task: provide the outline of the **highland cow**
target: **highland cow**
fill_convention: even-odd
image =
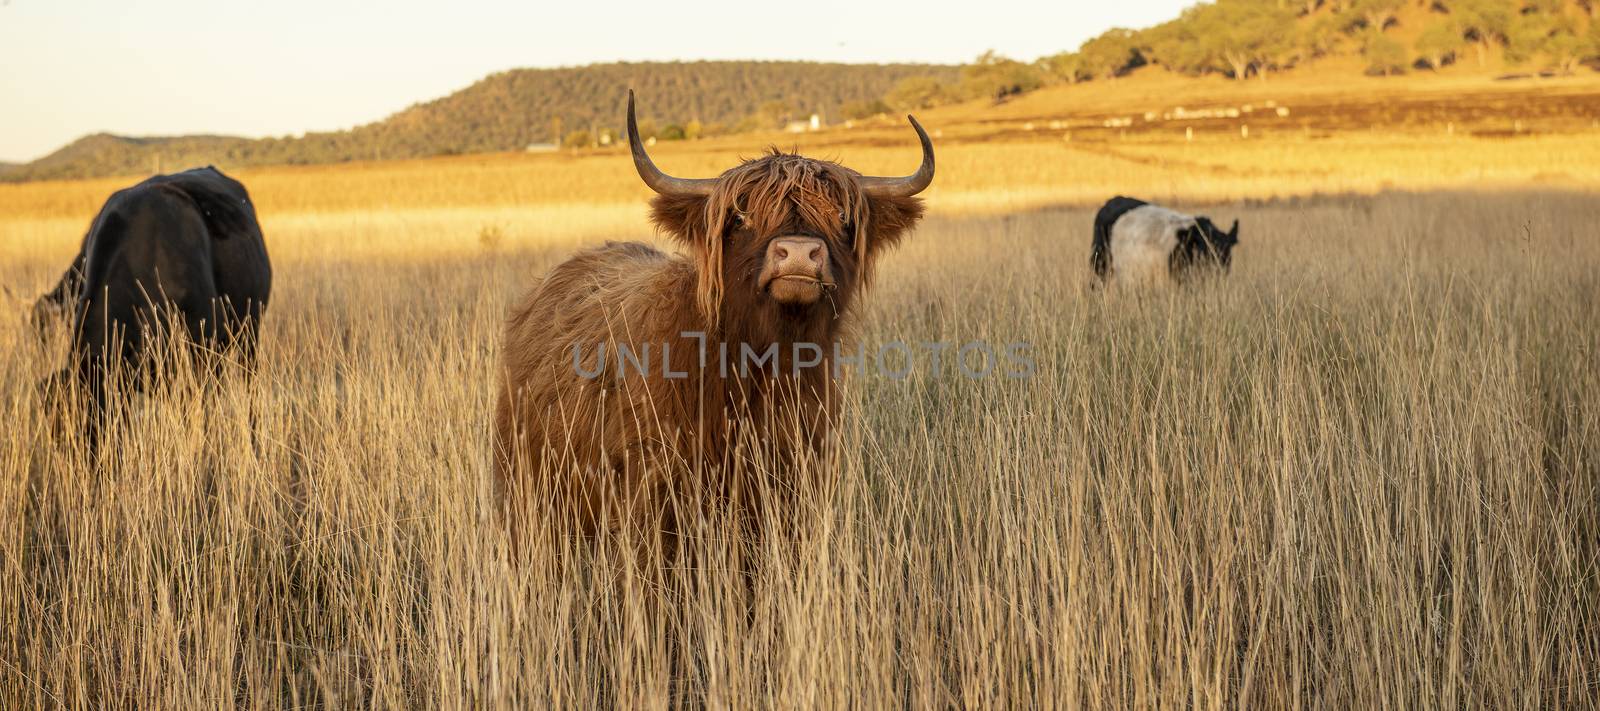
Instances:
[[[655,167],[639,138],[631,91],[626,116],[633,160],[639,176],[654,192],[652,222],[688,253],[673,257],[643,243],[611,243],[579,253],[550,271],[511,312],[502,347],[494,436],[499,490],[516,531],[521,517],[543,512],[586,534],[626,527],[646,536],[673,535],[681,506],[727,506],[750,513],[760,490],[794,491],[807,483],[793,479],[755,486],[740,471],[799,472],[786,464],[822,452],[837,411],[834,352],[877,259],[904,237],[924,213],[919,194],[934,178],[932,142],[914,118],[908,117],[922,145],[922,164],[909,177],[869,177],[837,164],[773,150],[710,179],[673,178]]]

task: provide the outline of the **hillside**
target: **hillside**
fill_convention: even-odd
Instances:
[[[346,131],[311,133],[298,137],[253,139],[221,136],[193,136],[137,138],[100,134],[84,137],[40,160],[0,173],[0,180],[17,181],[137,174],[157,169],[213,163],[235,167],[421,157],[516,150],[534,143],[562,141],[571,132],[620,134],[623,96],[630,87],[640,94],[643,129],[650,133],[674,131],[673,137],[773,127],[817,112],[833,118],[848,104],[878,99],[906,77],[928,77],[942,82],[956,79],[958,67],[908,64],[882,65],[726,61],[722,62],[622,63],[551,69],[519,69],[494,74],[452,95],[412,106],[385,119]]]
[[[1193,5],[1171,21],[1141,30],[1114,28],[1084,43],[1078,50],[1041,59],[1036,65],[1046,81],[1112,80],[1142,66],[1157,65],[1171,72],[1192,76],[1219,74],[1238,80],[1316,66],[1326,71],[1388,76],[1466,66],[1472,71],[1570,74],[1600,60],[1600,3],[1591,0],[1320,0],[1221,0]]]
[[[246,146],[257,142],[242,138],[222,136],[194,136],[147,138],[126,137],[100,133],[84,137],[49,155],[31,163],[12,166],[10,170],[0,169],[0,180],[17,181],[44,179],[92,177],[160,172],[164,166],[177,168],[223,162],[237,164],[236,158]]]
[[[700,135],[772,127],[816,113],[836,119],[847,104],[877,100],[903,79],[923,76],[952,81],[959,72],[954,66],[825,64],[802,62],[696,62],[690,63],[607,64],[548,70],[518,70],[492,75],[461,92],[405,110],[379,124],[357,129],[353,134],[364,143],[382,145],[400,155],[454,154],[515,149],[537,141],[559,142],[571,131],[621,133],[623,96],[630,87],[640,94],[641,128],[652,135],[675,123],[681,132],[695,122]]]
[[[640,93],[643,134],[665,140],[692,139],[775,129],[818,112],[827,122],[958,104],[999,114],[1052,86],[1089,84],[1085,101],[1101,104],[1132,77],[1163,86],[1175,96],[1196,87],[1215,94],[1210,82],[1221,79],[1237,87],[1220,93],[1256,93],[1242,82],[1312,86],[1370,77],[1412,76],[1405,84],[1444,87],[1462,77],[1564,77],[1592,74],[1600,59],[1600,0],[1226,0],[1193,5],[1170,21],[1140,30],[1113,28],[1071,50],[1026,63],[988,52],[964,66],[827,64],[803,62],[616,63],[553,69],[522,69],[493,74],[463,90],[351,130],[262,139],[209,136],[130,138],[102,134],[85,137],[36,162],[0,172],[0,182],[126,175],[211,163],[231,167],[383,160],[523,150],[532,144],[590,147],[620,135],[621,99],[629,87]],[[1461,102],[1433,101],[1399,118],[1415,124],[1423,114],[1436,123],[1494,118]],[[1368,117],[1368,126],[1384,125],[1396,111],[1378,109]],[[1567,110],[1558,103],[1538,102],[1545,110]],[[1324,111],[1337,120],[1338,105]],[[1178,88],[1150,75],[1174,79]]]

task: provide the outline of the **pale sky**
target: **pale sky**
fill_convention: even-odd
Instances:
[[[681,2],[589,2],[273,0],[0,0],[0,161],[21,162],[38,158],[83,135],[100,131],[139,136],[203,133],[267,137],[339,129],[374,121],[414,103],[443,96],[497,70],[620,61],[719,59],[794,59],[848,62],[963,62],[990,48],[1025,61],[1074,47],[1111,26],[1142,27],[1172,18],[1193,0],[1124,0],[1112,4],[1074,0],[970,0],[961,3],[897,0],[689,0]]]

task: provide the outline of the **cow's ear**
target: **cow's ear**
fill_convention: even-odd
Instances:
[[[1239,225],[1239,221],[1235,219],[1229,232],[1229,236],[1232,241],[1237,242]]]
[[[726,228],[726,215],[728,209],[712,202],[706,195],[656,195],[652,202],[651,219],[658,227],[688,248],[697,271],[696,301],[702,317],[710,328],[715,328],[719,322],[723,284],[722,276],[723,264],[722,233]]]
[[[707,197],[695,195],[658,195],[651,201],[651,219],[658,228],[691,249],[703,245],[705,238]]]
[[[924,215],[925,207],[923,201],[916,197],[870,197],[869,202],[869,214],[867,220],[866,231],[867,242],[864,246],[869,255],[896,244]]]

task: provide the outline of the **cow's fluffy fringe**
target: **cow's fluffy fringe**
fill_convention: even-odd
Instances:
[[[870,205],[859,184],[858,173],[838,164],[772,150],[760,158],[749,160],[723,173],[715,190],[707,198],[686,198],[699,204],[697,210],[684,211],[683,196],[658,196],[652,218],[659,227],[689,244],[698,260],[697,306],[711,328],[718,328],[724,291],[722,263],[724,259],[722,238],[729,226],[726,221],[736,215],[749,222],[758,234],[770,234],[794,218],[823,232],[830,242],[841,242],[846,228],[851,229],[857,261],[864,264],[871,245],[868,237]]]

